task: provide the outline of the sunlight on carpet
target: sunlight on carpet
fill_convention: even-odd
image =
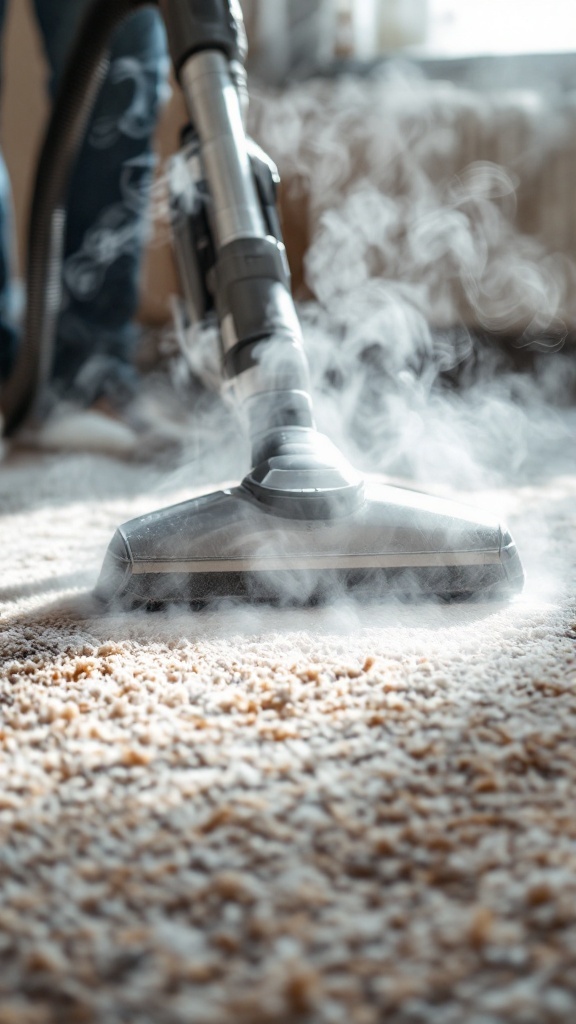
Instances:
[[[22,1024],[65,1022],[208,1024],[431,1022],[435,1024],[568,1021],[576,1014],[576,828],[572,811],[576,771],[576,606],[571,588],[576,554],[576,478],[569,475],[473,497],[505,506],[531,574],[526,594],[512,605],[339,606],[305,611],[222,607],[201,613],[102,615],[89,598],[106,545],[118,521],[158,504],[160,473],[91,456],[13,458],[0,472],[3,517],[0,835],[0,1021]]]

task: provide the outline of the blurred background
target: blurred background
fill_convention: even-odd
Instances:
[[[340,160],[350,146],[355,154],[356,178],[399,200],[410,194],[397,175],[375,172],[374,146],[381,169],[388,160],[386,142],[402,132],[412,157],[436,189],[436,207],[446,200],[445,184],[472,166],[502,167],[515,195],[514,203],[500,203],[499,212],[516,237],[534,240],[530,266],[550,257],[556,259],[555,279],[559,290],[554,314],[572,327],[576,317],[570,298],[575,283],[570,261],[576,254],[576,215],[572,189],[576,174],[576,20],[570,0],[243,0],[250,43],[250,71],[254,95],[250,128],[277,161],[284,178],[282,205],[296,292],[318,297],[308,255],[330,205],[342,209],[352,188],[350,175],[326,182],[326,170],[310,142],[312,131],[321,136],[328,118],[355,99],[357,116],[369,129],[338,140]],[[25,0],[11,0],[4,58],[2,117],[3,147],[13,186],[20,252],[15,254],[16,267],[20,266],[34,162],[47,110],[44,89],[46,69]],[[170,318],[170,296],[179,290],[160,210],[149,250],[143,291],[142,320],[160,326]],[[158,149],[164,159],[175,146],[184,113],[176,92],[159,126]],[[287,143],[280,126],[293,122],[299,116],[299,130]],[[462,303],[458,298],[443,318],[462,319]],[[483,182],[488,192],[504,188]],[[390,162],[398,154],[390,140]],[[506,330],[522,329],[512,319]],[[530,307],[521,314],[530,321]],[[431,205],[420,214],[430,216]]]

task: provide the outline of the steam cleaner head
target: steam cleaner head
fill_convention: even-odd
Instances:
[[[155,606],[174,602],[205,603],[214,598],[235,597],[292,605],[326,602],[348,592],[360,598],[380,599],[392,596],[402,599],[436,596],[441,599],[506,598],[522,589],[524,573],[511,535],[492,517],[479,517],[476,509],[395,486],[371,484],[353,509],[335,515],[301,519],[285,507],[280,515],[265,505],[245,483],[237,487],[220,490],[134,519],[118,529],[109,546],[95,594],[103,600],[128,606]]]

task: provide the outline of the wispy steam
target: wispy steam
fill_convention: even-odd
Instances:
[[[394,70],[370,80],[319,81],[253,97],[250,131],[279,164],[289,209],[302,219],[285,225],[287,239],[307,235],[304,268],[292,243],[296,280],[304,270],[299,307],[311,372],[317,423],[364,473],[383,472],[443,493],[466,492],[472,501],[512,515],[537,562],[546,550],[547,528],[542,521],[523,531],[520,507],[503,507],[495,489],[529,484],[536,474],[558,475],[574,467],[574,423],[558,411],[576,392],[576,376],[565,340],[576,319],[576,266],[569,253],[570,233],[556,207],[564,202],[564,192],[550,184],[568,160],[563,147],[574,118],[570,107],[549,109],[546,98],[536,92],[489,96]],[[217,385],[217,346],[212,335],[193,334],[181,322],[176,326],[187,353],[187,370],[208,389],[194,392],[189,447],[182,470],[164,480],[161,491],[237,478],[247,470],[248,450],[214,392]],[[183,364],[176,360],[176,378]]]
[[[365,466],[468,487],[504,479],[526,468],[535,454],[556,437],[558,449],[568,451],[569,441],[548,402],[566,399],[574,383],[569,361],[560,354],[569,326],[575,321],[576,268],[555,228],[560,215],[551,216],[550,178],[566,160],[565,146],[574,121],[571,107],[550,109],[538,92],[489,96],[418,77],[394,68],[378,78],[309,83],[253,101],[253,129],[270,150],[292,192],[290,210],[298,193],[310,242],[305,259],[305,282],[315,301],[302,309],[319,415],[340,443],[351,444]],[[528,348],[540,373],[523,377],[511,372],[510,338],[515,348]],[[456,367],[469,387],[463,395],[438,386]],[[502,345],[478,346],[475,338],[488,332],[502,336]]]

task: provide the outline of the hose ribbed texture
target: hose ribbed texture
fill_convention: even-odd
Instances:
[[[9,436],[31,413],[42,414],[42,401],[52,368],[56,320],[60,305],[62,259],[66,221],[65,206],[71,176],[97,95],[109,66],[109,44],[113,32],[126,17],[138,8],[151,4],[155,0],[95,0],[82,22],[57,94],[38,162],[30,214],[27,249],[27,304],[23,335],[12,374],[3,387],[0,401],[5,433]]]

